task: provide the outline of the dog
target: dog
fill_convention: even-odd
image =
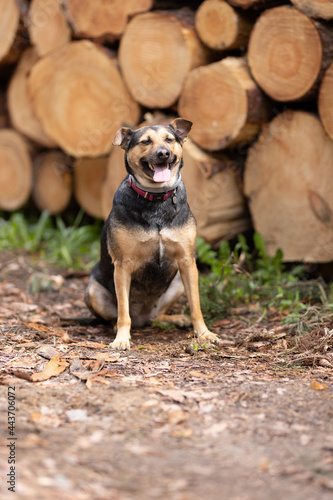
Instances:
[[[112,210],[104,225],[101,236],[101,259],[92,270],[85,296],[87,306],[96,316],[112,321],[116,321],[116,338],[110,345],[111,349],[122,350],[130,349],[130,326],[141,327],[155,319],[185,327],[192,325],[196,336],[201,340],[219,345],[219,338],[207,329],[200,308],[197,267],[195,258],[196,222],[187,202],[186,190],[181,178],[180,170],[183,164],[182,146],[192,128],[192,122],[178,117],[167,126],[145,126],[135,130],[124,127],[117,131],[112,144],[125,150],[125,164],[128,175],[121,183],[114,197]],[[185,290],[190,306],[191,320],[183,314],[168,315],[166,314]]]

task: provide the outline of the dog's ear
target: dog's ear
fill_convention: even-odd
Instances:
[[[121,146],[122,149],[126,150],[128,147],[130,141],[134,133],[132,129],[125,127],[119,129],[113,139],[112,144],[113,145],[117,146]]]
[[[186,139],[190,131],[192,126],[192,122],[188,120],[181,118],[177,118],[171,122],[170,125],[173,129],[179,138],[182,140]]]

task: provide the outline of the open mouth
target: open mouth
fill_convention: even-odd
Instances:
[[[143,161],[141,162],[145,170],[149,175],[150,177],[153,173],[153,178],[154,182],[160,183],[163,182],[167,182],[171,180],[171,169],[174,163],[174,161],[171,163],[163,162],[165,163],[156,163],[156,164],[145,162],[147,161]]]

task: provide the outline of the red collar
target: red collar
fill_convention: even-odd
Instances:
[[[169,191],[160,193],[151,193],[147,191],[142,190],[136,186],[135,185],[132,180],[130,176],[127,180],[127,181],[130,187],[140,196],[148,200],[149,201],[164,201],[170,197],[176,190],[176,188],[173,189]]]

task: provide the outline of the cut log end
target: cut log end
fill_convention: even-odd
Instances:
[[[28,29],[31,41],[35,47],[38,54],[42,56],[66,43],[70,41],[71,36],[71,32],[61,5],[61,0],[32,0],[28,15]]]
[[[33,66],[38,60],[38,56],[35,49],[30,47],[23,54],[17,66],[9,85],[8,94],[8,104],[11,121],[15,128],[29,138],[42,146],[51,147],[55,147],[55,142],[47,135],[34,111],[28,91],[28,76]]]
[[[222,0],[207,0],[200,5],[196,13],[195,22],[196,29],[201,40],[210,48],[216,50],[221,50],[239,48],[244,48],[247,44],[248,39],[251,27],[251,24],[244,19],[226,2]]]
[[[128,0],[124,2],[107,2],[103,0],[64,0],[64,4],[66,8],[67,15],[72,25],[76,35],[81,36],[85,36],[91,38],[99,38],[110,34],[112,37],[119,38],[125,29],[129,16],[148,10],[152,7],[153,0]]]
[[[250,209],[255,229],[261,233],[266,242],[268,252],[272,255],[280,248],[283,252],[285,261],[328,262],[333,259],[333,204],[331,195],[333,188],[332,163],[333,151],[333,143],[326,134],[319,120],[310,113],[287,111],[275,118],[264,130],[259,140],[249,151],[245,171],[245,193],[248,197]]]
[[[3,210],[15,210],[23,206],[29,198],[32,186],[32,165],[27,144],[23,137],[18,133],[10,129],[1,129],[0,133],[0,208]]]
[[[123,123],[133,125],[137,123],[140,111],[138,105],[133,100],[125,87],[115,62],[110,59],[106,53],[92,42],[85,40],[68,44],[46,56],[36,63],[32,69],[29,80],[29,88],[33,103],[33,107],[45,130],[65,152],[76,157],[88,156],[93,157],[99,156],[109,152],[114,134]]]
[[[162,13],[154,12],[137,15],[131,20],[121,40],[119,54],[119,61],[126,84],[135,100],[141,104],[150,108],[166,108],[173,105],[180,94],[186,75],[192,67],[202,64],[207,54],[195,32],[194,27],[188,26],[188,12],[183,25],[181,16],[175,16],[170,13]]]
[[[243,142],[254,137],[259,129],[259,122],[265,121],[266,112],[262,113],[265,101],[260,90],[250,76],[244,60],[239,58],[226,58],[217,63],[195,69],[190,72],[186,80],[183,92],[180,98],[178,107],[179,115],[192,121],[194,125],[191,134],[192,139],[201,147],[212,151],[222,149],[239,141]],[[248,123],[249,110],[254,109],[250,102],[255,99],[258,109],[258,114],[251,117],[252,123]]]
[[[323,78],[320,86],[318,104],[318,108],[321,120],[326,131],[332,140],[333,138],[333,62],[327,70]]]
[[[265,11],[260,17],[253,28],[250,38],[248,50],[248,58],[252,74],[262,89],[272,98],[279,101],[288,101],[300,99],[309,93],[317,80],[322,64],[322,46],[319,34],[312,20],[296,9],[286,6],[282,6]]]
[[[124,150],[117,147],[113,147],[109,156],[106,169],[106,174],[102,189],[102,197],[101,201],[102,205],[103,217],[105,219],[107,218],[112,208],[114,196],[120,184],[125,177],[126,173],[124,155]]]
[[[70,172],[66,155],[59,151],[51,151],[41,154],[34,159],[34,178],[32,195],[36,206],[41,210],[46,210],[53,214],[60,213],[65,210],[71,200],[72,190],[72,177]]]
[[[98,218],[103,218],[104,215],[102,203],[102,187],[105,180],[108,157],[95,158],[97,159],[83,158],[76,161],[74,167],[74,194],[76,199],[79,204],[90,216]]]

